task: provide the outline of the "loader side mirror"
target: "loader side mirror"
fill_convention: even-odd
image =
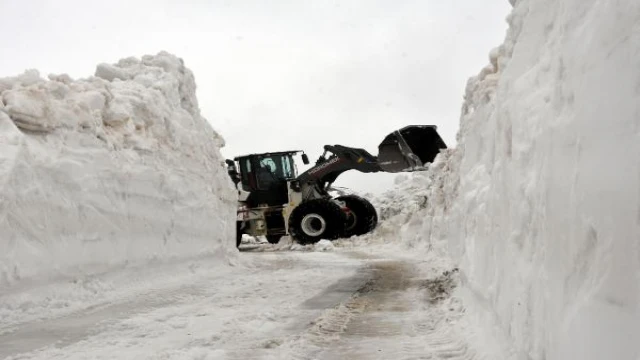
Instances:
[[[229,175],[236,186],[241,180],[239,173],[237,171],[235,164],[232,160],[231,160],[226,159],[225,162],[226,163],[228,167],[227,166],[228,175]]]
[[[302,156],[302,160],[305,165],[308,165],[309,163],[309,159],[307,155],[308,154],[303,153]]]
[[[232,172],[237,173],[237,169],[235,163],[231,160],[225,160],[225,162],[227,166],[227,170],[230,172]]]

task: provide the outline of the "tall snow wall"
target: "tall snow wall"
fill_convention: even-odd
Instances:
[[[491,64],[468,82],[456,148],[442,152],[429,173],[418,175],[426,186],[427,203],[407,221],[402,232],[404,241],[411,246],[447,253],[460,268],[463,280],[461,293],[476,324],[505,347],[503,359],[601,359],[640,360],[640,174],[640,1],[560,0],[512,0],[513,10],[508,17],[509,28],[504,44],[490,53]],[[415,179],[402,186],[415,186]]]
[[[48,80],[42,79],[36,71],[28,71],[18,77],[0,79],[0,289],[27,280],[39,280],[107,270],[118,266],[216,253],[223,262],[233,249],[235,197],[219,151],[224,142],[200,114],[196,97],[194,76],[178,57],[162,52],[157,55],[123,59],[114,65],[100,63],[94,77],[75,81],[66,75],[50,75]]]

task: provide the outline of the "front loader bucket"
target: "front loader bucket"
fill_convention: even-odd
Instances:
[[[437,126],[433,125],[412,125],[393,132],[386,137],[379,146],[378,162],[383,171],[392,173],[425,170],[424,164],[432,162],[441,149],[448,148],[437,132]]]

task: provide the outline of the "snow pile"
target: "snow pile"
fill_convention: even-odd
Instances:
[[[264,236],[260,236],[254,237],[244,234],[240,247],[241,251],[258,252],[280,252],[287,251],[310,252],[320,252],[335,251],[334,241],[323,239],[315,243],[303,245],[292,240],[290,236],[284,236],[275,244],[270,244]]]
[[[47,82],[34,70],[19,76],[0,80],[0,288],[31,278],[40,279],[101,271],[120,265],[214,253],[226,258],[234,248],[233,241],[235,206],[235,194],[224,168],[219,149],[225,143],[200,114],[196,97],[194,76],[179,59],[163,51],[157,55],[123,59],[115,65],[100,64],[94,77],[75,81],[66,75],[50,75]]]
[[[314,244],[314,249],[317,251],[333,251],[335,248],[331,240],[328,240],[324,239],[319,241],[319,242]]]
[[[613,2],[589,0],[512,1],[514,8],[508,19],[510,27],[504,44],[491,53],[491,64],[468,83],[457,147],[439,156],[441,165],[424,175],[428,201],[425,208],[409,217],[401,234],[405,244],[448,253],[460,267],[465,301],[477,324],[500,339],[511,353],[501,358],[536,359],[639,359],[640,349],[637,340],[640,333],[640,2]]]
[[[417,214],[423,214],[425,210],[441,208],[434,204],[442,204],[443,198],[442,191],[434,191],[435,187],[443,173],[447,170],[449,164],[446,160],[452,150],[442,150],[441,155],[437,156],[433,163],[428,165],[429,171],[398,175],[395,180],[395,188],[380,195],[368,197],[378,212],[379,224],[373,233],[362,236],[356,240],[370,243],[383,242],[396,245],[399,233],[405,244],[412,248],[429,246],[423,241],[424,235],[423,228],[429,230],[428,224],[424,223],[422,216]]]

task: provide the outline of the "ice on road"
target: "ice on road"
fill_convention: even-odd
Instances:
[[[85,304],[74,304],[67,312],[52,312],[48,309],[32,310],[29,321],[0,326],[0,358],[13,359],[440,359],[469,359],[478,358],[465,341],[464,328],[459,321],[463,312],[460,303],[448,296],[455,285],[456,269],[427,272],[413,260],[377,256],[373,257],[358,252],[338,251],[293,252],[289,251],[259,252],[254,250],[242,253],[243,264],[228,267],[212,266],[204,258],[187,265],[189,271],[169,277],[165,283],[150,274],[150,281],[138,281],[138,287],[129,287],[129,291],[101,294]],[[127,274],[121,274],[112,285],[126,287]]]

